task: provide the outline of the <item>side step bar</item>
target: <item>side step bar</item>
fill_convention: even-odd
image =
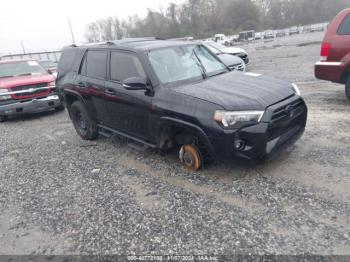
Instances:
[[[147,147],[153,148],[157,148],[157,145],[153,144],[150,143],[143,140],[124,133],[102,125],[98,125],[99,130],[99,134],[108,138],[115,134],[125,137],[133,141],[133,143],[131,142],[129,143],[128,141],[128,145],[133,148],[138,150]],[[140,144],[142,145],[144,146],[140,146]]]

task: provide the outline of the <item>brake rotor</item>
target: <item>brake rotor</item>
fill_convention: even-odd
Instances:
[[[199,150],[196,146],[192,145],[183,145],[180,151],[180,159],[190,171],[198,171],[202,166],[202,159],[201,154]]]

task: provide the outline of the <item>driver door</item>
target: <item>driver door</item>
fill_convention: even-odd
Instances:
[[[122,82],[126,79],[132,77],[140,77],[147,78],[145,71],[137,55],[131,52],[117,51],[112,50],[110,53],[109,66],[109,77],[106,83],[107,107],[109,118],[109,126],[114,129],[144,140],[150,141],[149,126],[149,121],[152,99],[145,90],[127,90],[122,86]]]

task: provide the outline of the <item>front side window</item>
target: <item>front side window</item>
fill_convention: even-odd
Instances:
[[[149,60],[160,81],[165,84],[181,81],[197,81],[201,79],[215,75],[215,74],[227,71],[227,67],[214,56],[202,45],[184,45],[186,46],[181,46],[165,48],[152,51],[149,54]]]
[[[111,51],[111,56],[110,69],[111,79],[115,81],[121,82],[128,78],[135,77],[139,77],[146,78],[146,74],[140,61],[135,55],[128,53]]]
[[[32,75],[40,75],[47,74],[47,71],[36,61],[23,61],[19,62],[0,63],[0,78],[11,77],[21,76]]]
[[[103,50],[89,50],[86,55],[83,63],[81,69],[81,74],[92,78],[101,79],[105,79],[106,75],[106,73],[107,51]]]
[[[350,35],[350,14],[348,15],[347,15],[339,27],[338,31],[338,35]]]

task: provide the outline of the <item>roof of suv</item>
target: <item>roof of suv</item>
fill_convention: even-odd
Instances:
[[[78,47],[83,48],[100,48],[106,46],[110,47],[111,48],[116,47],[116,48],[120,47],[124,47],[126,49],[131,49],[143,51],[144,50],[151,50],[160,48],[167,47],[182,45],[187,45],[195,43],[196,42],[192,42],[177,40],[162,40],[155,38],[128,38],[126,39],[118,40],[101,43],[86,44]]]

